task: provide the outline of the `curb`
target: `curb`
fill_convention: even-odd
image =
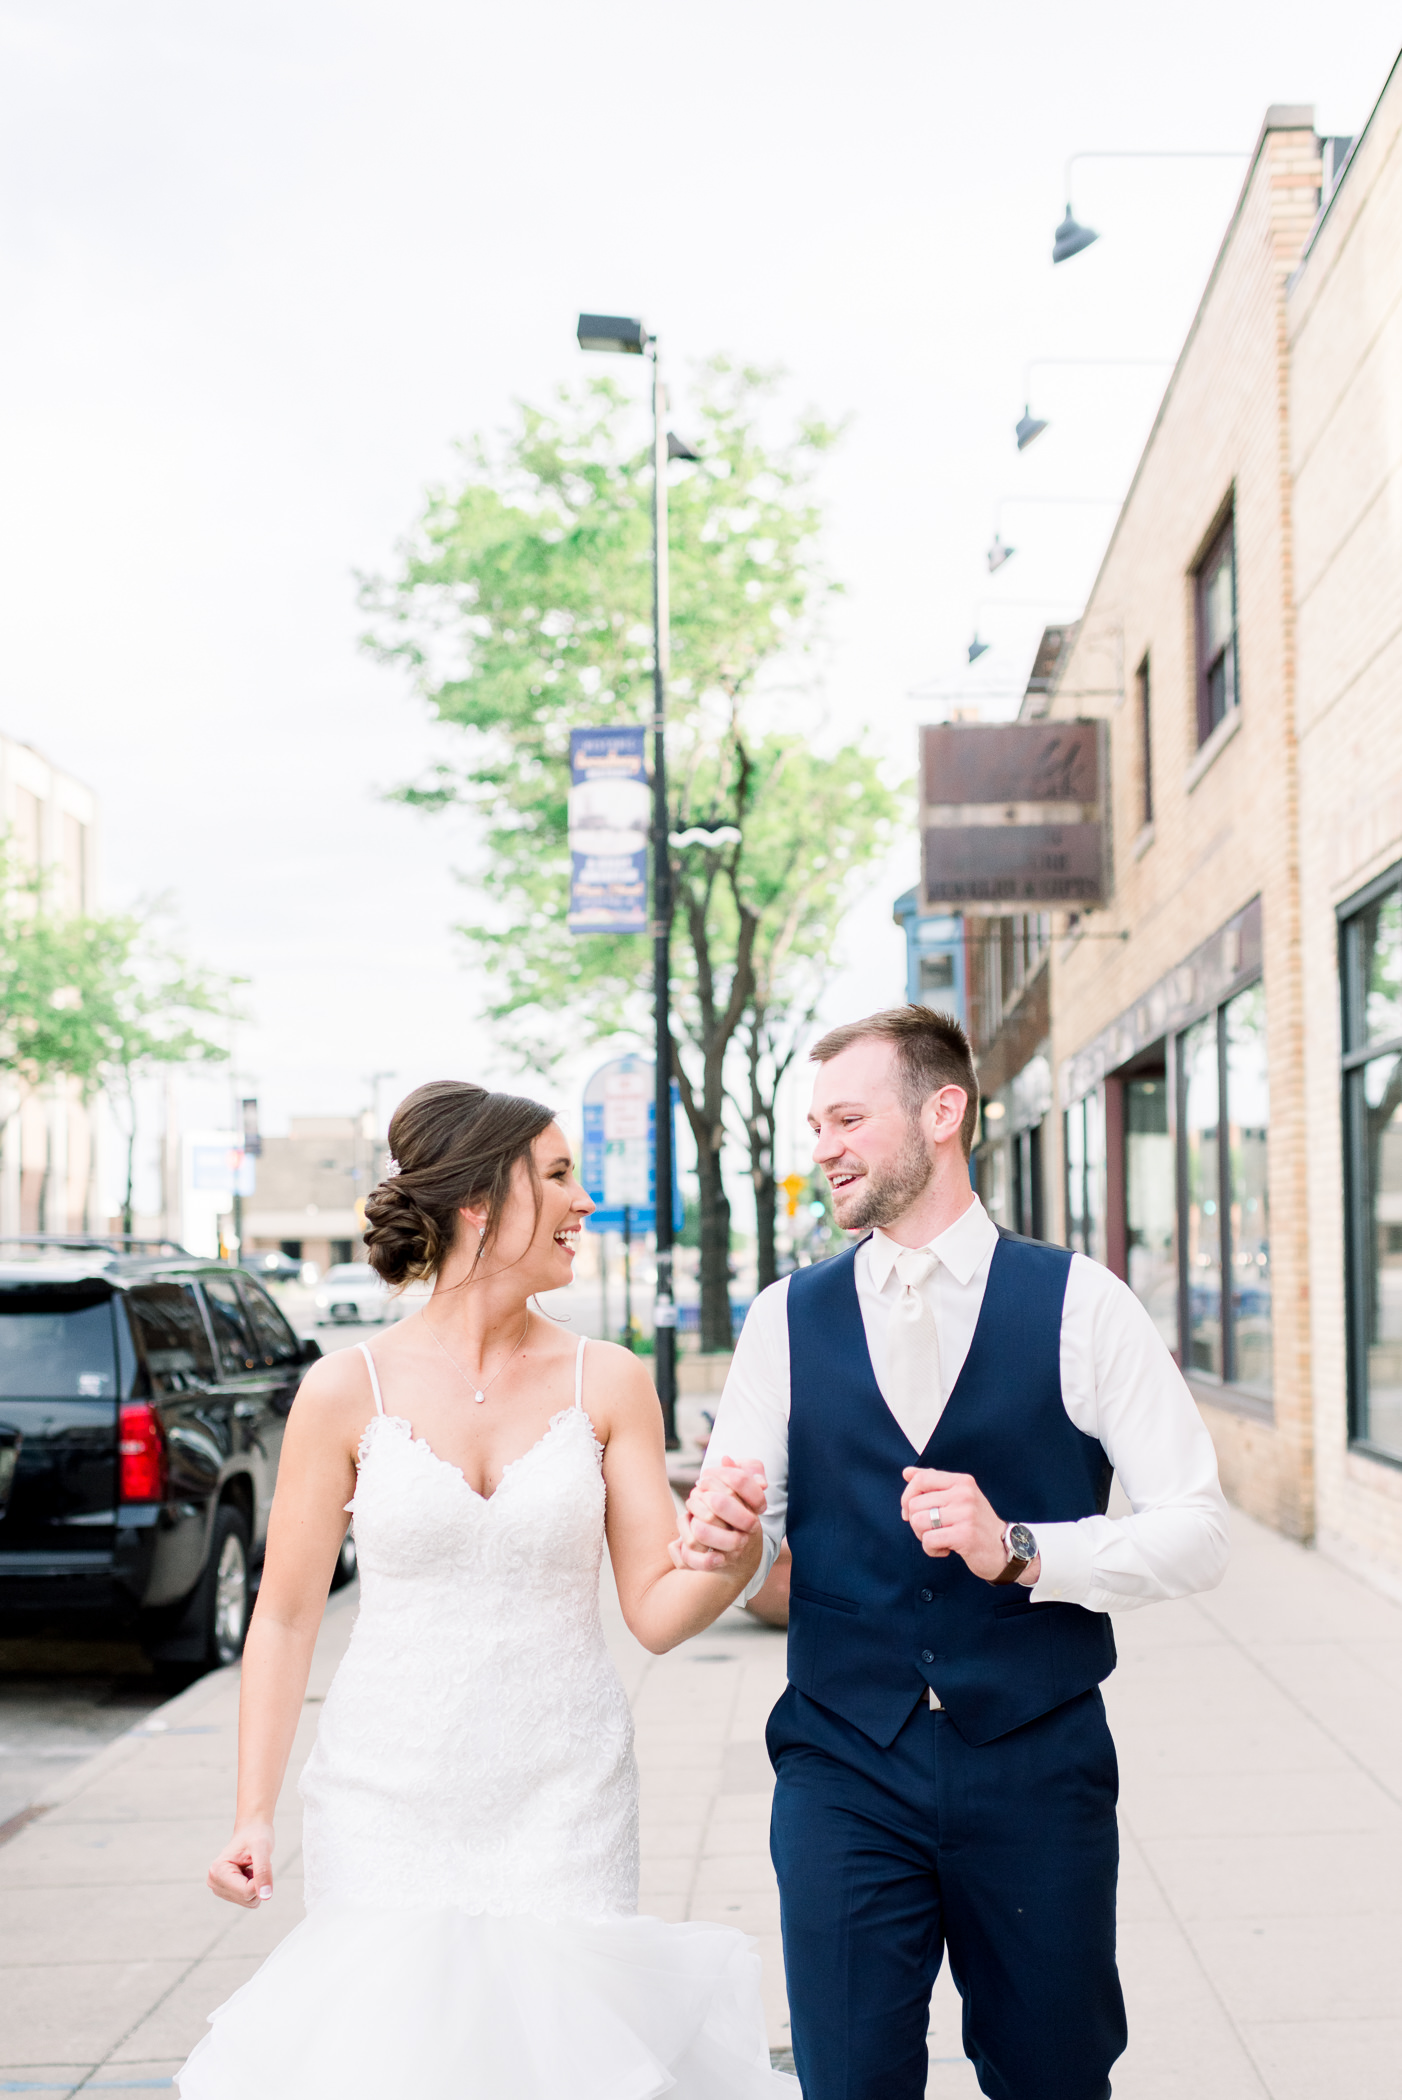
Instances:
[[[150,1739],[181,1730],[186,1717],[203,1711],[239,1674],[238,1663],[207,1674],[144,1716],[140,1722],[67,1771],[54,1775],[34,1801],[0,1825],[0,1845],[5,1844],[49,1811],[65,1804],[97,1778],[128,1763]]]
[[[206,1732],[192,1719],[221,1697],[240,1677],[241,1664],[235,1663],[208,1673],[143,1716],[141,1721],[96,1751],[92,1756],[47,1782],[36,1799],[0,1826],[0,1847],[11,1840],[50,1810],[65,1805],[92,1782],[129,1763],[150,1740],[180,1732]],[[355,1584],[329,1599],[324,1617],[341,1609],[343,1599],[359,1598]]]

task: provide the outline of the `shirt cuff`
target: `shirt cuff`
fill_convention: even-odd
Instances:
[[[779,1543],[762,1524],[762,1550],[759,1568],[735,1601],[738,1605],[747,1605],[759,1591],[768,1577],[778,1556]]]
[[[1035,1535],[1041,1557],[1039,1578],[1030,1591],[1031,1602],[1056,1601],[1085,1604],[1093,1588],[1093,1561],[1094,1543],[1088,1524],[1080,1522],[1036,1524]]]

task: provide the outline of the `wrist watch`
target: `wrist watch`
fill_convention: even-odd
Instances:
[[[1021,1523],[1011,1523],[1003,1530],[1002,1541],[1007,1557],[1006,1565],[1000,1573],[990,1580],[996,1585],[1014,1583],[1037,1556],[1039,1550],[1035,1536],[1029,1527]]]

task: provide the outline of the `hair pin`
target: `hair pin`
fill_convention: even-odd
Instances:
[[[389,1179],[398,1176],[402,1171],[399,1162],[392,1157],[387,1160],[384,1179]]]

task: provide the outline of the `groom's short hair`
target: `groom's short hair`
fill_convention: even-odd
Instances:
[[[917,1004],[907,1004],[828,1031],[810,1050],[810,1059],[823,1065],[859,1041],[874,1039],[888,1042],[893,1046],[902,1101],[914,1120],[932,1093],[949,1084],[966,1090],[967,1102],[960,1134],[965,1158],[972,1153],[977,1127],[979,1089],[972,1050],[964,1029],[954,1017]]]

